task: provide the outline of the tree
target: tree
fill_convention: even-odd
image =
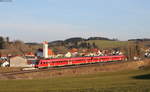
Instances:
[[[6,37],[6,42],[9,43],[9,37]]]
[[[93,48],[97,48],[96,44],[93,42],[92,44]]]
[[[16,40],[14,43],[16,49],[20,50],[18,51],[21,52],[24,56],[26,52],[30,51],[29,47],[21,41],[20,40]]]
[[[91,47],[90,43],[87,43],[87,48],[90,49]]]
[[[4,49],[5,47],[4,48],[5,42],[3,37],[0,37],[0,49]]]

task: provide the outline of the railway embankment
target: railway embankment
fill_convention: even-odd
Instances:
[[[59,77],[71,76],[75,76],[89,74],[95,74],[101,72],[111,72],[122,71],[126,71],[142,69],[149,67],[150,67],[150,59],[145,59],[147,60],[135,61],[128,62],[116,63],[101,64],[95,65],[89,65],[85,67],[79,67],[73,68],[57,69],[51,70],[51,69],[47,71],[33,72],[16,74],[6,75],[2,73],[0,73],[0,79],[43,79]]]

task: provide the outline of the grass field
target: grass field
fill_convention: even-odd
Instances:
[[[99,40],[91,40],[87,42],[91,43],[95,43],[97,47],[98,46],[100,48],[115,48],[120,47],[127,46],[129,42],[127,41],[113,41]]]
[[[46,79],[42,79],[26,80],[0,80],[0,92],[150,92],[150,68],[146,68],[148,69],[127,71],[113,72],[103,72],[95,74],[85,75],[72,76],[68,77],[63,77]]]
[[[88,40],[90,41],[86,41],[92,44],[93,43],[95,43],[97,47],[98,46],[100,48],[108,49],[111,48],[115,48],[127,46],[130,44],[131,45],[132,43],[132,45],[136,43],[132,41],[114,41],[100,40]],[[143,41],[145,42],[140,42],[140,45],[142,45],[146,47],[148,46],[149,48],[150,44],[150,41]]]

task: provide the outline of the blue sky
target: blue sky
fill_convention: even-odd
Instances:
[[[125,40],[135,38],[150,38],[150,0],[12,0],[12,2],[0,2],[0,36],[9,36],[13,40],[22,40],[26,42],[41,42],[45,40],[50,41],[59,40],[63,40],[67,38],[74,37],[80,37],[87,38],[93,36],[99,36],[111,38],[117,38],[121,40]]]

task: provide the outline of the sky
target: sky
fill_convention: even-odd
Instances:
[[[0,36],[8,37],[12,40],[21,40],[25,42],[40,42],[45,41],[64,40],[68,38],[75,37],[81,37],[85,38],[92,37],[101,37],[116,38],[120,40],[125,40],[137,38],[150,38],[150,0],[13,0],[10,2],[4,2],[10,0],[0,0]]]

